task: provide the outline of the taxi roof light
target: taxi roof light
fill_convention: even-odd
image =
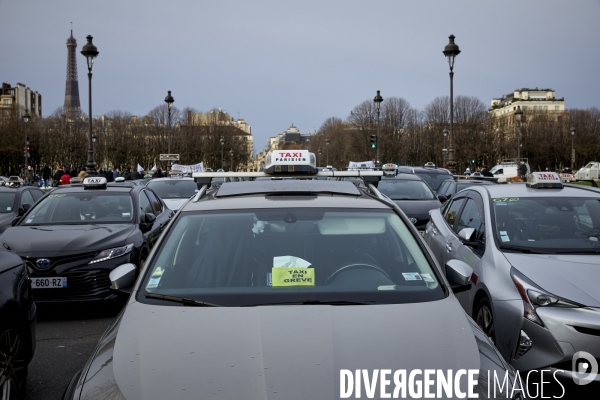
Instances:
[[[107,185],[107,181],[105,177],[88,177],[83,180],[83,185],[85,189],[106,189]]]
[[[561,179],[556,172],[533,172],[528,175],[526,185],[531,188],[540,189],[561,189],[564,187]]]

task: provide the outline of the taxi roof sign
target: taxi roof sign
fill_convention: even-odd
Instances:
[[[547,188],[557,188],[562,189],[563,185],[561,179],[557,173],[553,172],[533,172],[528,175],[527,182],[527,187],[540,189]]]
[[[106,188],[107,184],[107,181],[105,177],[88,177],[83,180],[83,184],[84,188],[89,189],[97,189]]]
[[[317,172],[316,161],[315,155],[307,150],[277,150],[267,154],[265,161],[265,172],[269,174],[278,173],[283,173],[294,174],[299,173],[304,174],[308,173],[313,174]]]

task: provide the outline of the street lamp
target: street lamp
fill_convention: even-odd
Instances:
[[[225,141],[223,137],[221,137],[220,142],[222,148],[221,155],[221,168],[223,171],[224,165],[223,147],[225,142]]]
[[[575,153],[574,146],[574,136],[576,132],[576,130],[573,125],[570,129],[570,133],[572,138],[572,143],[571,162],[571,170],[573,170],[574,166]]]
[[[28,163],[29,149],[29,140],[27,134],[27,127],[29,120],[30,122],[31,117],[27,109],[25,113],[22,117],[23,120],[25,124],[25,139],[26,139],[24,155],[25,159],[24,168],[25,172],[23,173],[26,173]]]
[[[328,147],[330,142],[328,138],[327,137],[325,142],[326,146],[326,167],[330,166],[329,165],[328,158]]]
[[[449,157],[449,161],[448,163],[450,171],[454,174],[456,171],[455,152],[454,143],[453,120],[453,69],[455,58],[460,52],[459,47],[454,42],[455,36],[450,34],[449,39],[449,43],[445,47],[443,54],[447,57],[450,69],[450,130],[449,151],[448,149]]]
[[[518,132],[517,133],[518,144],[517,149],[517,163],[519,163],[521,159],[520,154],[521,142],[520,144],[521,134],[521,124],[523,113],[523,112],[520,108],[520,106],[517,106],[517,110],[515,112],[515,116],[517,128]]]
[[[94,147],[92,137],[92,67],[95,59],[99,53],[96,46],[92,42],[93,37],[89,34],[87,37],[87,43],[83,47],[81,53],[86,59],[88,68],[89,90],[89,144],[88,157],[86,171],[89,174],[95,174]]]
[[[322,151],[320,147],[318,149],[318,166],[320,166],[320,156],[322,153]]]
[[[233,157],[234,153],[233,149],[230,149],[231,162],[230,167],[230,171],[233,171]]]
[[[168,95],[166,96],[164,100],[167,104],[168,108],[168,153],[170,157],[171,151],[171,108],[173,101],[174,103],[174,99],[171,95],[171,91],[168,91]],[[170,161],[167,161],[167,169],[170,169],[170,165],[171,165]]]
[[[377,148],[376,157],[376,166],[380,166],[380,126],[379,122],[380,112],[380,105],[383,100],[382,96],[380,94],[380,90],[377,90],[377,94],[373,100],[375,104],[377,116],[377,129],[376,150]]]
[[[446,147],[446,139],[448,135],[448,131],[446,127],[442,132],[443,136],[443,147],[442,151],[443,155],[443,162],[444,168],[446,168],[447,158],[448,149]]]

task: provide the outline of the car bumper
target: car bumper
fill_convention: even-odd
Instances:
[[[531,339],[533,343],[531,350],[518,359],[511,362],[518,370],[542,369],[553,369],[566,371],[561,375],[571,377],[573,356],[578,352],[586,352],[598,362],[600,361],[600,309],[588,308],[574,308],[540,307],[536,311],[546,327],[540,326],[528,320],[523,319],[522,329]]]
[[[117,295],[110,291],[110,283],[109,276],[110,272],[118,266],[136,260],[132,252],[124,256],[109,260],[88,265],[89,259],[80,265],[73,266],[66,270],[61,271],[53,270],[46,272],[40,272],[30,267],[30,274],[31,278],[42,278],[67,277],[67,288],[33,288],[33,295],[36,303],[70,302],[97,301],[117,299]],[[27,261],[28,267],[32,264]]]

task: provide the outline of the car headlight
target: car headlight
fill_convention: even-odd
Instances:
[[[556,296],[544,290],[538,286],[515,269],[515,268],[511,268],[511,277],[523,301],[524,307],[524,317],[533,322],[541,326],[545,326],[535,311],[539,307],[553,307],[574,308],[583,307],[583,306],[574,302]]]
[[[96,263],[115,258],[122,256],[129,253],[133,250],[133,243],[120,247],[104,250],[94,257],[89,263],[90,264]]]

